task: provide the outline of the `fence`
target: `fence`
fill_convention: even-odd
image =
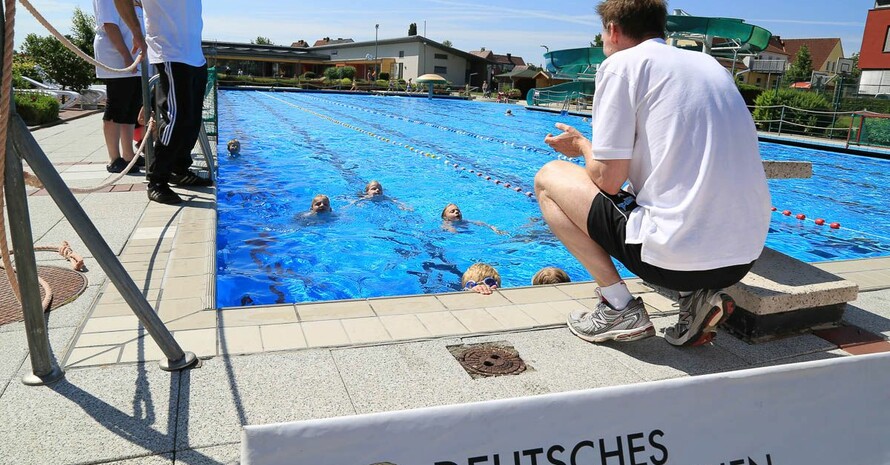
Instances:
[[[775,105],[773,106],[750,106],[756,124],[759,130],[772,133],[815,137],[844,140],[848,138],[851,126],[852,112],[816,111],[797,108],[785,105]]]

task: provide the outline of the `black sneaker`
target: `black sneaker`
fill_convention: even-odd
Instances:
[[[147,188],[148,198],[152,201],[164,204],[178,204],[182,202],[181,197],[177,194],[165,183],[150,183]]]
[[[106,170],[110,173],[120,173],[125,170],[128,164],[123,158],[119,157],[111,163],[106,166]]]
[[[182,186],[193,186],[197,187],[212,186],[213,182],[211,179],[202,177],[190,170],[183,174],[179,174],[173,173],[170,178],[170,183]]]
[[[146,164],[145,157],[143,156],[139,156],[138,160],[136,161],[135,168],[144,168]]]

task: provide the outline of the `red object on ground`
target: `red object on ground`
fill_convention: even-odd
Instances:
[[[815,224],[820,225],[820,226],[825,224],[825,220],[821,218],[818,218],[814,220]]]
[[[830,228],[835,229],[840,229],[840,224],[836,222],[832,222],[831,224],[830,222]]]
[[[782,214],[786,216],[789,216],[793,213],[789,210],[783,210]]]
[[[805,215],[801,213],[799,214],[797,214],[796,217],[798,220],[802,220],[806,219],[806,215]]]
[[[777,208],[775,207],[771,207],[771,211],[777,211]]]

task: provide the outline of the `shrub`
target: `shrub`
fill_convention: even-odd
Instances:
[[[884,100],[873,98],[845,98],[840,101],[839,110],[842,111],[861,111],[866,110],[879,113],[890,113],[890,100]]]
[[[15,99],[16,111],[20,115],[27,125],[37,125],[57,120],[59,116],[59,102],[54,96],[37,92],[15,93]]]
[[[379,75],[379,80],[385,81],[389,81],[390,77],[390,73],[385,72],[381,72]]]
[[[863,125],[861,131],[859,138],[860,141],[869,145],[885,146],[890,146],[890,120],[882,118],[868,118]]]
[[[741,94],[745,101],[746,105],[755,105],[756,98],[765,90],[760,87],[754,85],[739,83],[737,86]]]
[[[355,79],[356,73],[356,68],[352,66],[344,66],[339,68],[340,78],[347,78],[351,80]]]
[[[324,77],[328,80],[333,80],[342,78],[341,77],[339,68],[335,67],[330,67],[325,69],[323,73]]]
[[[340,79],[340,82],[339,82],[341,86],[348,87],[352,85],[352,80],[349,78],[343,77],[345,78]]]
[[[39,69],[35,61],[20,54],[15,54],[13,60],[13,65],[12,69],[13,77],[13,87],[20,89],[28,89],[33,87],[32,84],[20,78],[23,76],[31,78],[39,81],[42,80]]]
[[[776,120],[782,118],[784,122],[793,123],[786,128],[791,132],[814,134],[823,132],[817,127],[826,127],[830,125],[830,115],[820,115],[797,110],[818,111],[828,111],[831,107],[828,101],[820,94],[809,92],[786,89],[781,89],[777,91],[773,90],[762,92],[755,100],[755,109],[753,115],[755,121]],[[757,123],[762,128],[770,123]],[[777,108],[761,108],[768,106],[781,106]],[[790,108],[781,109],[782,105]]]

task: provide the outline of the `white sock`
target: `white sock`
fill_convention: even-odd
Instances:
[[[602,296],[614,309],[624,309],[633,298],[633,297],[622,280],[617,283],[606,287],[601,287],[600,290]]]

